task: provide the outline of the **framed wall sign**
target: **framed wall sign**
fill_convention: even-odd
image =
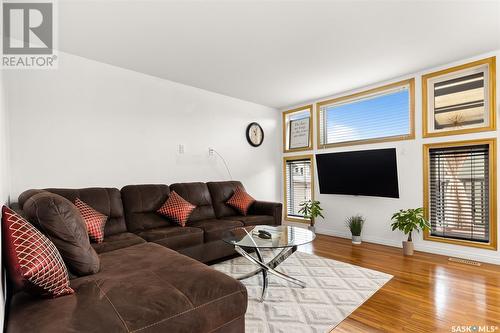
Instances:
[[[290,152],[310,150],[313,148],[312,137],[312,105],[305,106],[283,112],[283,150],[285,153]]]
[[[290,149],[304,148],[308,148],[310,144],[309,141],[310,137],[309,132],[309,128],[310,118],[308,117],[289,121],[289,145],[288,143]]]
[[[496,129],[495,108],[495,102],[496,64],[495,57],[489,58],[431,73],[422,76],[423,137],[443,136],[485,131],[492,131]]]

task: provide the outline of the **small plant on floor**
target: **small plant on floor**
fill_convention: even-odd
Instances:
[[[413,255],[412,233],[415,229],[418,233],[421,230],[425,231],[430,229],[431,227],[429,223],[425,218],[423,212],[423,208],[419,208],[413,209],[401,210],[393,214],[392,219],[393,223],[391,225],[393,231],[397,229],[401,231],[406,235],[408,235],[407,241],[403,241],[403,247],[404,255]]]
[[[305,219],[306,218],[310,220],[310,228],[314,230],[315,219],[319,217],[324,218],[322,214],[322,209],[319,201],[311,200],[307,200],[309,201],[302,202],[300,205],[301,209],[300,207],[299,213],[303,215]]]
[[[361,234],[362,230],[365,220],[361,215],[350,216],[346,221],[346,224],[350,230],[352,235],[352,243],[355,244],[361,244]]]

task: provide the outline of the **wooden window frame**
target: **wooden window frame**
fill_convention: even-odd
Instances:
[[[318,149],[325,149],[335,147],[353,146],[354,145],[378,143],[415,139],[415,78],[412,78],[405,80],[377,87],[372,89],[366,90],[360,92],[323,101],[316,103],[316,117],[317,143]],[[395,88],[400,87],[401,86],[408,86],[410,99],[409,108],[410,134],[393,136],[370,139],[365,139],[334,143],[327,143],[321,144],[320,129],[321,123],[320,110],[323,106],[349,100],[359,99],[363,97]]]
[[[465,246],[493,250],[497,250],[497,202],[496,153],[496,138],[490,138],[486,139],[472,140],[424,144],[423,147],[423,178],[424,194],[423,198],[424,214],[427,220],[430,216],[429,203],[430,196],[429,189],[430,173],[429,161],[430,163],[429,152],[431,148],[443,148],[465,146],[481,145],[488,144],[489,146],[489,189],[489,228],[490,238],[489,243],[485,243],[466,240],[453,239],[430,235],[430,231],[426,230],[423,234],[423,239],[427,241],[432,241]]]
[[[496,56],[476,61],[426,74],[422,76],[422,134],[423,138],[465,134],[488,131],[496,131],[496,125]],[[489,125],[484,127],[457,129],[430,133],[428,126],[428,80],[435,77],[475,67],[481,66],[482,65],[488,65],[488,75],[489,79],[488,86],[489,120]]]
[[[288,214],[288,202],[287,191],[286,174],[287,162],[290,161],[304,160],[309,159],[311,164],[311,200],[314,200],[314,185],[315,179],[314,175],[315,171],[314,164],[314,154],[307,154],[309,155],[289,156],[283,158],[283,185],[284,193],[283,191],[284,201],[284,220],[291,222],[307,223],[308,224],[310,223],[310,219],[305,218],[289,217]]]
[[[305,151],[313,150],[313,105],[311,104],[289,110],[282,112],[282,116],[283,146],[283,152],[286,153]],[[288,115],[308,110],[309,110],[310,117],[309,122],[309,147],[295,148],[291,149],[287,148],[287,140],[288,124],[287,119]]]

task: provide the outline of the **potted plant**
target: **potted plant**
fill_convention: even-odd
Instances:
[[[418,232],[421,230],[425,231],[431,228],[430,224],[425,218],[423,212],[423,208],[422,207],[414,209],[401,210],[393,214],[392,219],[393,223],[391,225],[393,231],[397,229],[408,235],[407,241],[403,241],[403,251],[404,255],[413,255],[414,247],[412,241],[412,233],[414,229]]]
[[[312,200],[303,201],[300,205],[299,213],[310,220],[310,224],[309,229],[312,231],[316,230],[315,229],[314,225],[315,223],[315,219],[318,217],[325,218],[322,214],[322,209],[319,201]]]
[[[352,243],[355,244],[361,244],[361,234],[362,230],[365,220],[361,215],[357,215],[347,218],[346,223],[351,232],[352,238]]]

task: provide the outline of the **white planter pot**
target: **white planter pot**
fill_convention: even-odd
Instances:
[[[355,244],[361,244],[361,236],[356,236],[352,235],[352,243]]]
[[[409,241],[403,241],[403,254],[406,256],[412,256],[414,252],[414,247],[413,242]]]

